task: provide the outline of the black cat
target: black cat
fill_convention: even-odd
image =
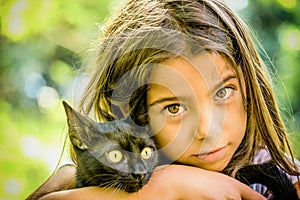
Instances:
[[[137,192],[141,187],[147,183],[157,163],[157,155],[154,141],[151,137],[152,133],[149,127],[141,127],[136,125],[132,122],[130,117],[121,120],[102,123],[95,122],[72,109],[66,102],[63,102],[68,119],[69,137],[73,146],[77,159],[78,157],[76,180],[77,187],[94,186],[107,187],[111,187],[129,192]]]
[[[269,162],[265,163],[252,165],[247,166],[239,170],[236,175],[236,179],[248,185],[250,185],[255,183],[259,183],[267,187],[267,191],[266,196],[270,196],[270,200],[299,200],[295,187],[291,181],[284,172],[279,169],[273,162]]]

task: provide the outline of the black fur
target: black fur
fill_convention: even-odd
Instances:
[[[77,187],[95,186],[106,187],[111,187],[129,192],[137,192],[141,187],[147,183],[157,163],[157,156],[154,141],[151,137],[152,134],[149,127],[140,127],[133,123],[130,118],[103,123],[98,123],[73,110],[68,104],[64,102],[64,105],[68,120],[69,136],[78,160],[77,167]],[[122,153],[122,160],[116,163],[112,162],[109,158],[109,154],[112,150],[116,150]],[[142,151],[147,147],[148,154],[152,149],[150,158],[144,159],[141,155]]]
[[[273,162],[268,162],[266,163],[251,165],[247,166],[239,170],[236,175],[236,178],[240,181],[248,185],[250,185],[255,183],[259,183],[267,187],[271,194],[271,200],[299,200],[296,189],[293,184],[284,172],[279,169]]]

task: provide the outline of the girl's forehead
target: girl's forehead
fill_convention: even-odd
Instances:
[[[198,80],[197,84],[202,81],[208,88],[213,87],[216,83],[221,81],[227,76],[232,75],[232,76],[236,75],[235,71],[230,63],[222,56],[217,54],[209,53],[205,53],[189,58],[177,57],[169,59],[161,63],[154,66],[151,75],[150,79],[150,83],[158,84],[163,85],[167,87],[177,87],[185,82],[190,84],[194,80]]]

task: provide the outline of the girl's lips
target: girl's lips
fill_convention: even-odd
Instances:
[[[207,162],[212,162],[217,160],[225,155],[226,151],[226,146],[219,148],[211,151],[207,153],[203,153],[196,155],[194,156],[196,156],[201,160]]]

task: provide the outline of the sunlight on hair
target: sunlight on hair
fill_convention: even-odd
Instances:
[[[231,9],[236,10],[241,10],[247,7],[248,5],[248,0],[224,0],[224,1]]]
[[[38,104],[40,107],[41,108],[47,110],[53,108],[57,106],[59,102],[59,96],[57,92],[54,88],[45,86],[43,87],[42,87],[38,96]]]

